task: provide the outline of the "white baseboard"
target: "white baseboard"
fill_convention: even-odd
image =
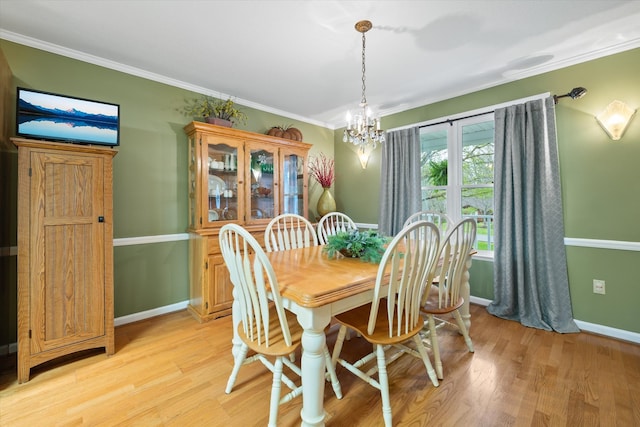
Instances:
[[[581,330],[613,338],[640,344],[640,333],[633,332],[587,322],[575,320],[576,323]],[[185,301],[129,315],[119,317],[114,320],[114,326],[118,326],[181,310],[187,308],[188,301]],[[17,352],[17,343],[12,343],[7,345],[0,345],[0,357],[8,354]],[[483,306],[488,306],[492,301],[487,299],[471,296],[469,302]]]
[[[471,296],[470,297],[470,302],[476,304],[483,306],[487,306],[493,301],[487,299]]]
[[[596,324],[574,319],[575,323],[580,329],[580,330],[617,339],[640,344],[640,333],[633,332]],[[487,299],[470,296],[470,302],[487,307],[492,301]]]
[[[614,328],[597,324],[587,322],[574,319],[579,328],[584,331],[590,332],[596,334],[631,342],[640,344],[640,333],[633,332]]]
[[[119,317],[114,319],[114,326],[119,326],[130,323],[173,312],[186,309],[188,304],[188,301],[181,302],[145,311]],[[17,352],[17,343],[11,343],[6,345],[0,345],[0,356],[4,356],[8,354]]]
[[[173,312],[188,308],[187,307],[189,301],[185,301],[153,309],[124,316],[119,317],[114,319],[114,326],[119,326],[130,323]]]

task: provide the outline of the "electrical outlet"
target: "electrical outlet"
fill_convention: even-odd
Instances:
[[[593,293],[598,294],[605,294],[605,281],[603,280],[598,280],[594,279],[593,282]]]

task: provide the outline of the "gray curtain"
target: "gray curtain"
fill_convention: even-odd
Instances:
[[[404,222],[409,215],[420,210],[421,204],[420,161],[420,134],[419,127],[389,132],[386,135],[386,142],[382,144],[381,181],[379,215],[379,232],[384,235],[393,236],[401,230]]]
[[[537,100],[496,110],[495,115],[495,211],[494,300],[487,308],[489,313],[507,319],[516,320],[525,326],[565,333],[580,332],[573,319],[568,280],[564,242],[563,216],[556,134],[554,99],[550,97],[544,100]]]

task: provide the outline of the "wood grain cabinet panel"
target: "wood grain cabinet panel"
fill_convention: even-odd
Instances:
[[[117,151],[108,148],[44,142],[15,138],[11,140],[18,148],[18,382],[28,381],[31,367],[61,356],[89,348],[104,347],[108,355],[114,353],[113,314],[112,174],[112,160]]]

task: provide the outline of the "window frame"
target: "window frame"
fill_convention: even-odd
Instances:
[[[485,113],[475,115],[472,117],[464,117],[457,120],[450,120],[443,123],[439,122],[430,126],[424,126],[421,132],[433,132],[446,131],[447,149],[447,172],[448,177],[446,186],[423,185],[422,179],[420,184],[421,188],[421,194],[431,191],[438,190],[446,190],[446,214],[455,224],[465,217],[462,212],[463,189],[484,188],[494,189],[493,180],[489,183],[479,184],[464,184],[463,179],[463,133],[465,126],[488,122],[494,122],[494,112],[490,111]],[[491,248],[485,251],[490,254],[494,252]],[[491,223],[493,226],[494,220],[492,215]]]
[[[447,116],[443,116],[425,121],[395,128],[387,130],[387,132],[417,127],[448,125],[454,121],[460,121],[468,118],[484,116],[488,114],[494,114],[495,110],[513,105],[525,103],[529,101],[548,98],[552,93],[546,92],[530,96],[484,107]],[[493,251],[480,251],[476,257],[491,260],[493,259]],[[449,203],[449,190],[447,187],[447,211],[450,212]],[[462,180],[462,168],[460,164],[460,183]],[[460,218],[450,218],[454,221],[458,221]],[[462,212],[461,208],[455,212]],[[461,205],[460,198],[458,204]],[[462,146],[460,143],[460,151]],[[422,182],[420,184],[422,190]]]

